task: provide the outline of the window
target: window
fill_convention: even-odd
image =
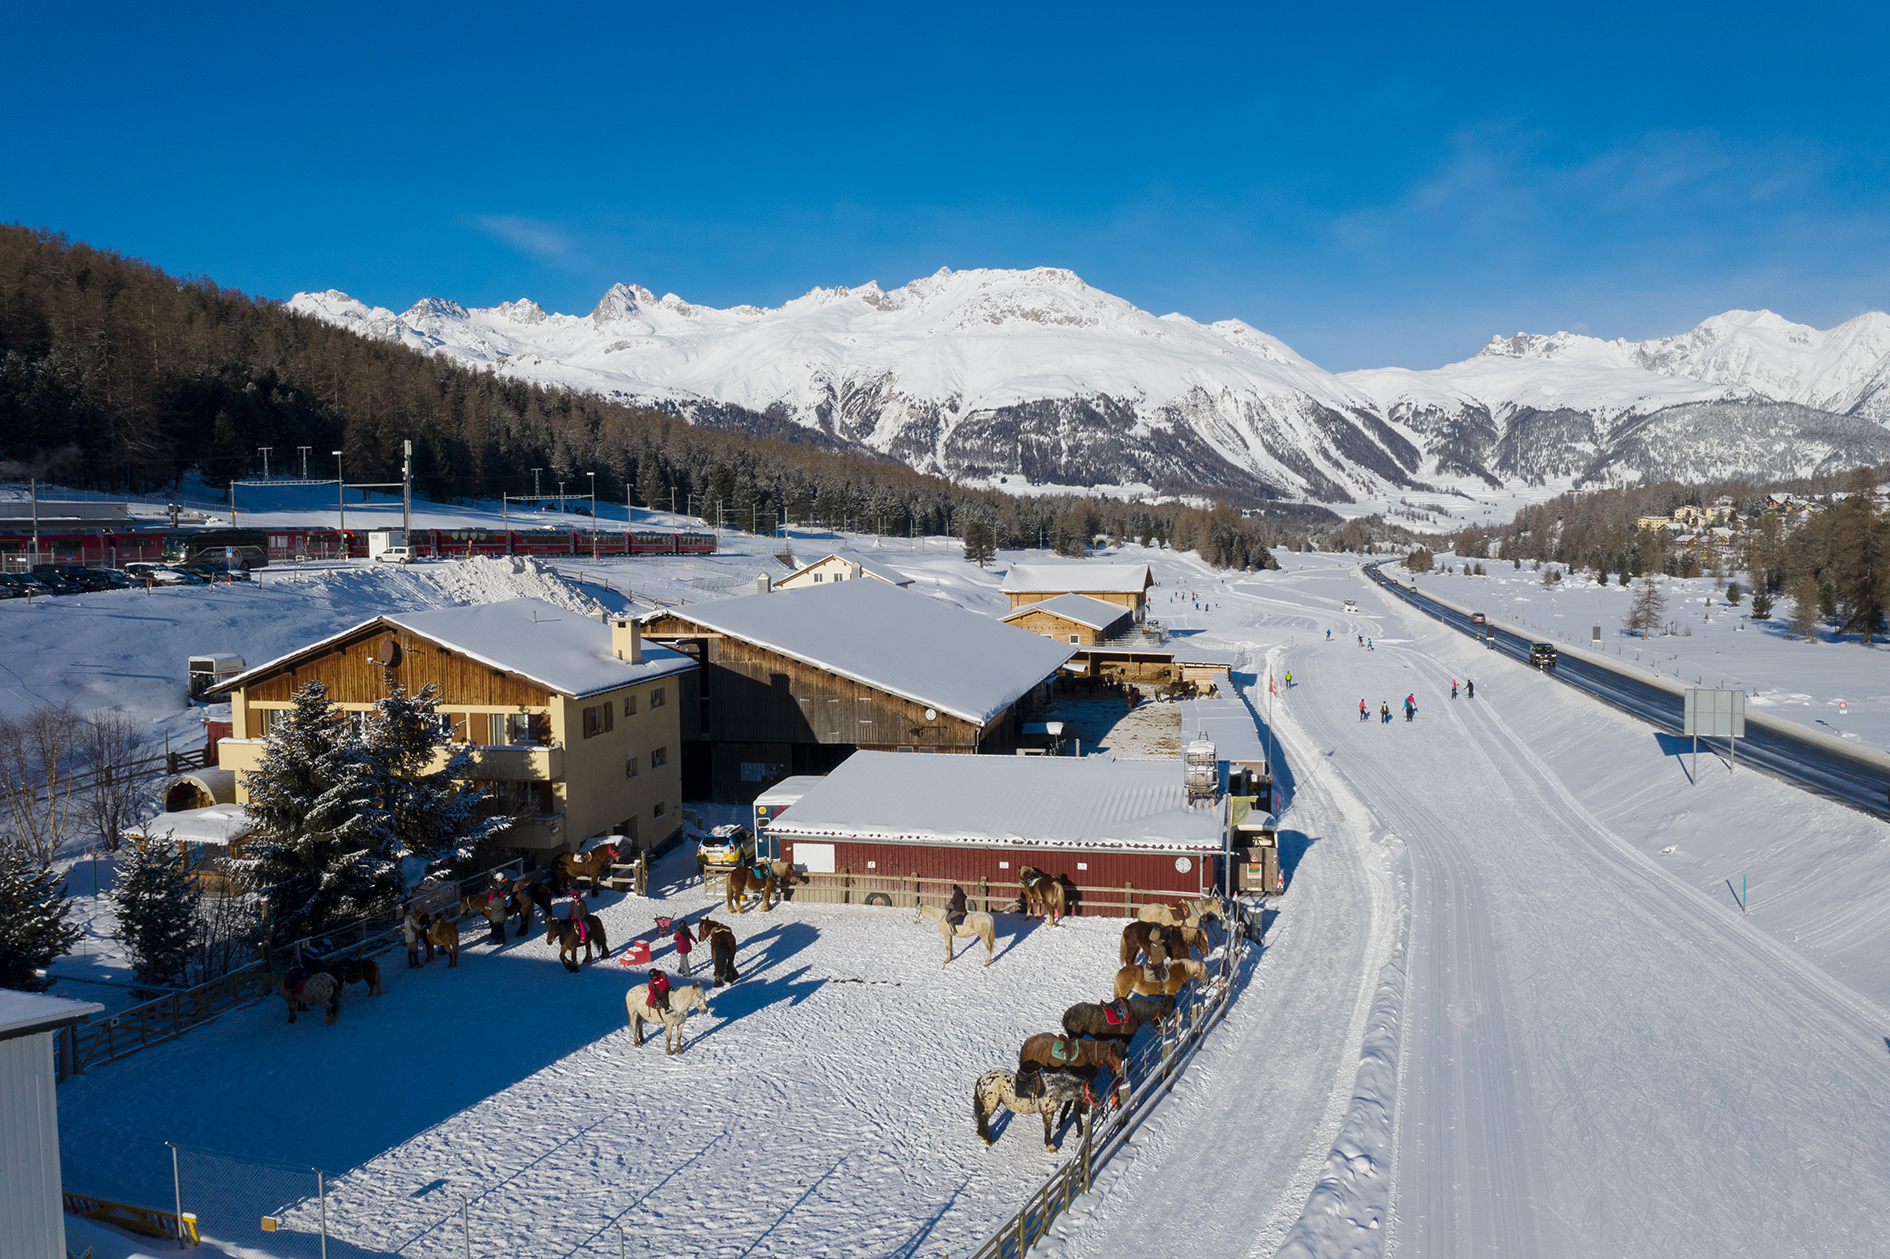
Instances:
[[[657,801],[653,807],[653,817],[659,819],[665,816],[666,812],[666,804],[662,801]]]
[[[650,696],[649,707],[653,709],[665,706],[666,702],[665,688],[658,687],[652,689]]]
[[[814,583],[820,583],[824,581],[824,576],[820,573],[815,573],[813,577]]]
[[[1069,644],[1080,644],[1080,635],[1072,633],[1068,637]]]
[[[585,708],[583,712],[583,737],[588,738],[611,731],[614,727],[614,705],[609,703]]]
[[[667,755],[667,747],[658,747],[651,752],[649,757],[652,770],[666,765]]]
[[[638,776],[639,768],[639,759],[633,752],[626,758],[626,779],[633,779]]]
[[[533,715],[526,713],[494,715],[495,735],[495,742],[502,744],[527,744],[535,742],[533,727]]]
[[[266,738],[277,721],[276,710],[258,708],[251,710],[250,733],[250,738]]]
[[[636,715],[637,711],[637,703],[634,691],[625,695],[623,702],[623,715],[627,717]]]

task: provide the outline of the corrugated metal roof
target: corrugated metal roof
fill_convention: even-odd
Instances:
[[[999,590],[1005,593],[1098,592],[1140,594],[1153,582],[1147,564],[1068,563],[1064,564],[1014,564],[1007,572]]]
[[[1077,624],[1100,631],[1131,615],[1131,610],[1121,605],[1108,603],[1082,594],[1066,593],[1050,599],[1023,605],[1001,618],[1006,623],[1034,612],[1047,612]]]
[[[1237,696],[1181,701],[1184,743],[1193,742],[1198,735],[1204,735],[1215,744],[1217,759],[1224,761],[1249,762],[1267,762],[1269,758],[1264,740],[1245,701]]]
[[[1104,757],[1079,758],[910,754],[858,751],[771,824],[775,835],[813,840],[1089,850],[1220,852],[1223,830],[1221,806],[1187,808],[1181,761],[1118,761]]]
[[[768,595],[708,602],[644,616],[645,621],[669,614],[983,726],[1071,659],[1074,649],[939,599],[877,581],[863,580],[774,592]]]

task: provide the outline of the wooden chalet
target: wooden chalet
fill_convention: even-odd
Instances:
[[[1017,746],[1025,714],[1047,694],[1046,682],[1070,657],[1073,650],[947,602],[876,581],[849,582],[739,597],[665,610],[643,617],[644,636],[688,655],[702,667],[684,681],[683,742],[690,795],[743,803],[788,775],[829,773],[858,748],[927,753],[1010,752]]]
[[[604,621],[539,600],[523,598],[481,606],[379,616],[233,678],[212,690],[231,700],[234,736],[219,745],[221,767],[235,771],[237,803],[249,801],[244,775],[260,762],[270,724],[304,685],[319,680],[345,717],[366,714],[384,695],[389,674],[411,694],[433,683],[441,695],[438,709],[454,743],[465,744],[473,759],[472,781],[492,791],[494,806],[515,818],[505,843],[542,852],[575,849],[587,838],[616,833],[641,847],[660,847],[680,831],[682,690],[696,668],[694,660],[670,649],[644,646],[635,620]]]
[[[1133,613],[1129,608],[1078,594],[1063,594],[1047,600],[1024,603],[1002,618],[1003,622],[1070,645],[1090,647],[1118,632],[1129,629],[1133,623]]]
[[[1013,610],[1030,603],[1046,601],[1068,594],[1076,594],[1129,608],[1140,622],[1146,610],[1146,590],[1155,584],[1147,564],[1115,564],[1091,562],[1073,562],[1057,564],[1014,564],[1007,572],[999,589],[1009,597]]]
[[[832,553],[801,568],[773,583],[773,589],[788,590],[843,581],[871,578],[899,587],[909,587],[914,582],[912,578],[868,557],[848,554]]]

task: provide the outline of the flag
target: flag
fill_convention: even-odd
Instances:
[[[1270,695],[1277,696],[1277,688],[1274,677],[1270,672],[1269,675],[1269,691]]]

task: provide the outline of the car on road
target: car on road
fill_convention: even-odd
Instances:
[[[1530,645],[1530,663],[1539,669],[1554,669],[1557,662],[1557,651],[1552,643],[1544,642],[1535,642]]]
[[[705,877],[712,872],[726,873],[742,861],[753,857],[755,852],[755,840],[753,832],[747,827],[737,823],[729,823],[716,827],[699,841],[697,859],[699,877]]]
[[[1470,622],[1473,626],[1482,626],[1487,625],[1487,618],[1485,613],[1479,612],[1471,613]]]

